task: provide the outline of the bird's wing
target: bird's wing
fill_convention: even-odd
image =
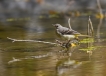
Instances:
[[[61,26],[57,28],[57,33],[63,35],[69,30],[69,28],[63,27],[62,28]]]
[[[65,35],[79,35],[80,33],[74,30],[72,30],[68,29],[70,30],[66,30],[62,33]]]

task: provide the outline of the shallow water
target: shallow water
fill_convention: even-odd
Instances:
[[[62,48],[59,46],[49,44],[32,42],[13,42],[6,37],[8,37],[16,39],[27,40],[27,39],[34,40],[38,40],[42,41],[53,42],[55,43],[55,39],[59,39],[62,40],[56,35],[55,30],[55,29],[52,25],[52,24],[57,23],[59,23],[67,27],[68,27],[67,19],[61,19],[57,18],[59,19],[32,19],[29,21],[15,21],[7,22],[0,24],[0,76],[102,76],[106,75],[106,71],[105,73],[106,67],[106,42],[106,36],[105,32],[106,28],[106,23],[104,19],[103,22],[102,22],[99,33],[97,34],[98,25],[100,20],[92,18],[92,22],[94,27],[95,38],[94,41],[95,41],[92,45],[95,49],[92,50],[92,55],[90,55],[85,51],[79,50],[81,49],[85,49],[87,48],[87,44],[82,43],[79,45],[75,47],[70,49],[70,55],[69,57],[66,53],[62,52]],[[87,28],[88,18],[71,18],[71,22],[72,28],[78,31],[83,34],[86,34],[87,32]],[[98,36],[99,34],[100,38],[98,40]]]

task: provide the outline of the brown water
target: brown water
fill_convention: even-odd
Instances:
[[[105,35],[106,25],[105,20],[103,20],[102,25],[101,23],[99,34],[97,34],[98,25],[99,23],[99,19],[92,19],[93,24],[94,28],[95,37],[95,41],[93,44],[94,49],[92,55],[88,56],[90,55],[85,51],[81,51],[80,49],[82,49],[86,48],[86,44],[83,44],[83,43],[76,47],[72,48],[73,52],[68,54],[72,54],[69,56],[67,56],[67,54],[63,52],[58,52],[62,50],[62,48],[61,47],[49,44],[32,42],[13,42],[6,38],[8,37],[16,39],[20,39],[25,40],[25,39],[36,40],[51,42],[55,42],[55,39],[60,39],[56,36],[55,32],[55,28],[51,24],[58,23],[68,27],[67,19],[32,19],[29,21],[24,21],[6,22],[4,26],[4,24],[0,24],[0,76],[105,76],[106,74],[106,33]],[[86,34],[88,19],[89,18],[72,18],[71,20],[71,24],[73,28],[74,29],[82,33],[82,34]],[[96,35],[100,36],[100,39],[98,39],[97,40]]]

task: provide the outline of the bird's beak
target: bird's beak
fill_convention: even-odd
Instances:
[[[56,24],[51,24],[55,27],[57,27]]]

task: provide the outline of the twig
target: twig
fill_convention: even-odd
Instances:
[[[71,44],[69,42],[65,43],[58,40],[55,41],[58,43],[49,42],[43,41],[31,40],[19,40],[8,37],[6,38],[13,41],[11,42],[35,42],[48,44],[55,45],[63,47],[66,47],[67,49],[67,47],[63,45],[67,44]]]
[[[97,30],[97,34],[98,42],[102,41],[100,39],[100,28],[102,24],[103,18],[100,18],[100,19]],[[97,0],[97,3],[99,10],[100,15],[103,15],[102,8],[101,7],[100,0]]]
[[[6,38],[13,41],[11,42],[33,42],[44,43],[48,44],[57,45],[57,43],[55,43],[43,41],[31,40],[19,40],[8,37]]]
[[[92,22],[90,18],[90,17],[89,15],[88,24],[87,31],[87,35],[90,35],[92,38],[94,33]],[[87,43],[87,49],[88,47],[87,53],[89,53],[89,59],[92,54],[92,50],[88,49],[93,46],[93,42],[89,42],[91,43]]]
[[[100,0],[97,0],[97,5],[99,9],[100,14],[102,14],[102,9],[100,4]]]
[[[70,23],[70,17],[68,20],[69,28],[72,29]]]
[[[19,61],[21,61],[21,59],[17,59],[13,57],[13,59],[12,60],[8,62],[8,64]]]
[[[89,19],[88,21],[87,31],[87,35],[91,34],[90,33],[90,31],[89,28],[90,30],[89,23]]]
[[[90,15],[89,17],[89,21],[88,19],[90,27],[91,28],[89,28],[91,32],[91,33],[93,37],[94,32],[92,22],[90,18]]]
[[[103,19],[100,19],[99,22],[97,29],[97,36],[98,42],[101,42],[101,40],[100,37],[101,39],[100,34],[101,27],[103,20]]]
[[[9,64],[20,61],[27,59],[36,59],[34,58],[38,59],[50,56],[53,54],[50,52],[48,53],[43,55],[31,56],[23,58],[18,58],[17,60],[14,56],[12,59],[13,60],[8,61],[8,65]]]

